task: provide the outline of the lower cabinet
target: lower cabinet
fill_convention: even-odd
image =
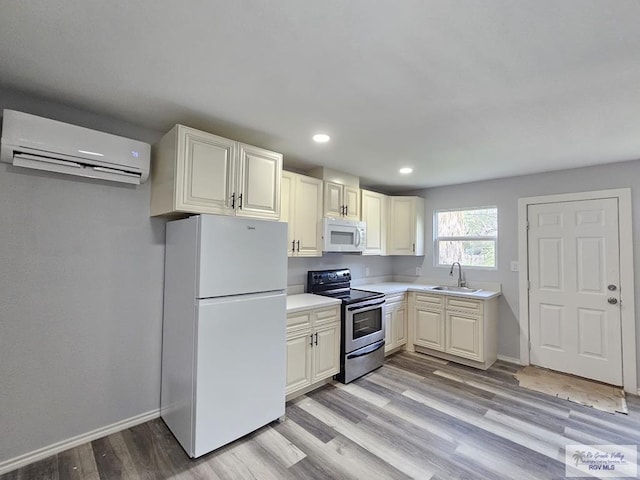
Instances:
[[[306,388],[315,383],[332,377],[340,371],[340,314],[339,305],[334,307],[317,309],[294,313],[287,316],[287,368],[286,393],[287,397]]]
[[[443,295],[414,292],[410,301],[413,332],[413,345],[417,351],[430,354],[475,367],[485,369],[492,365],[497,358],[497,299],[483,300]]]
[[[384,313],[385,321],[385,353],[387,354],[406,344],[407,342],[407,307],[406,294],[402,293],[400,294],[392,294],[385,297]]]

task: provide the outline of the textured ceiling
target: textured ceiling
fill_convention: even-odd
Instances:
[[[298,0],[258,1],[52,0],[0,2],[0,84],[162,131],[179,122],[285,153],[285,166],[302,170],[318,164],[361,176],[363,184],[394,189],[442,185],[640,158],[640,2],[635,0],[528,0],[304,1]],[[318,130],[331,134],[331,143],[315,145],[309,137]],[[397,171],[400,166],[412,166],[415,174],[402,177]]]

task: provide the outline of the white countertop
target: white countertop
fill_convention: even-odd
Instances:
[[[327,307],[341,304],[341,300],[324,296],[305,293],[301,294],[287,295],[287,314],[306,310]]]
[[[372,291],[379,293],[389,294],[400,293],[410,291],[426,292],[435,294],[457,296],[485,300],[497,297],[501,295],[500,291],[487,290],[483,289],[477,292],[472,293],[434,290],[432,289],[438,285],[417,284],[413,283],[387,282],[382,283],[368,284],[359,285],[353,289]]]

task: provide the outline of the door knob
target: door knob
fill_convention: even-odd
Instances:
[[[613,284],[609,284],[611,285],[607,285],[609,286],[607,287],[609,291],[615,291],[617,288],[617,286]]]
[[[608,300],[607,300],[609,304],[617,304],[618,302],[618,300],[614,297],[609,297]]]

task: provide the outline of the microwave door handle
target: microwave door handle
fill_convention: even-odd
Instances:
[[[348,311],[356,311],[366,309],[370,309],[371,307],[375,307],[379,305],[385,304],[385,300],[383,300],[378,302],[367,304],[363,306],[359,307],[350,307],[349,306]]]
[[[358,247],[360,246],[361,240],[360,229],[358,228],[356,228],[356,245],[354,246]]]

